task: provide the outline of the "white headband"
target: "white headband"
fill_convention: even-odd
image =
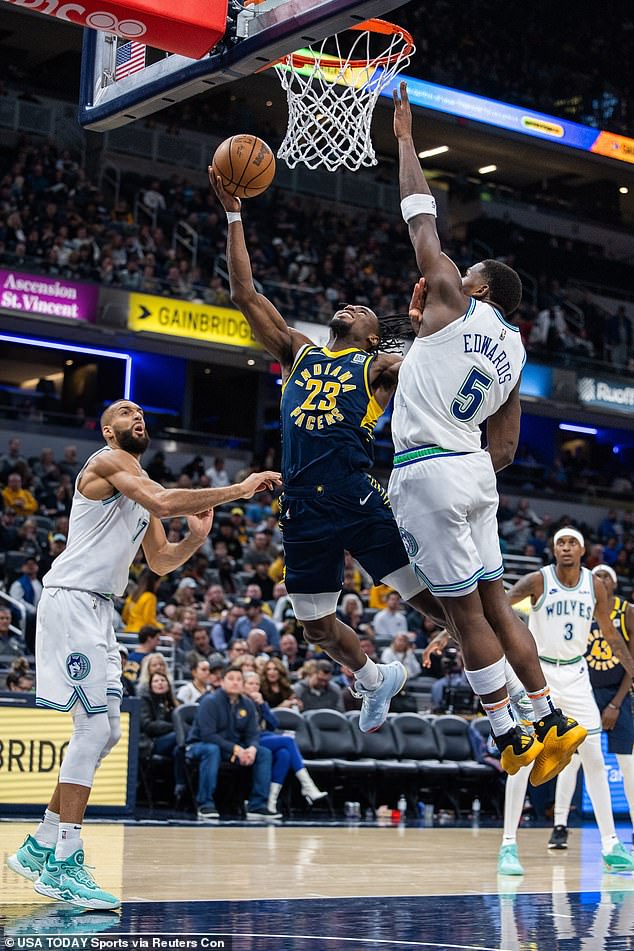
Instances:
[[[604,572],[608,574],[616,585],[618,582],[616,573],[612,567],[608,565],[604,564],[599,564],[592,569],[593,576],[599,572]]]
[[[554,535],[553,544],[555,544],[563,537],[571,537],[577,540],[581,546],[585,548],[585,543],[583,535],[577,529],[570,527],[565,527],[558,530]]]

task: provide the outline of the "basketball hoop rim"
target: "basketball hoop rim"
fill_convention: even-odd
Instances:
[[[366,58],[353,60],[349,60],[329,54],[324,54],[321,58],[317,54],[309,55],[305,51],[290,53],[270,65],[286,64],[298,69],[302,67],[314,65],[318,59],[330,68],[344,68],[354,70],[361,70],[365,68],[381,66],[386,67],[394,64],[405,57],[411,56],[415,49],[415,44],[413,38],[408,30],[386,20],[375,18],[348,27],[345,31],[372,32],[388,36],[399,34],[406,45],[394,52],[371,59]]]

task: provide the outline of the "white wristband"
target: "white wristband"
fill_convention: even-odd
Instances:
[[[226,214],[227,220],[229,224],[237,221],[241,221],[241,211],[233,212],[227,211]]]
[[[401,202],[401,211],[403,219],[407,222],[412,218],[420,214],[429,214],[436,217],[437,215],[435,198],[429,194],[422,194],[418,193],[405,197]]]

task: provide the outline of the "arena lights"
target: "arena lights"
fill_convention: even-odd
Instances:
[[[478,169],[478,174],[487,174],[493,172],[497,170],[497,165],[493,164],[483,166]]]
[[[449,149],[449,147],[445,145],[422,151],[418,153],[418,157],[422,159],[427,158],[446,153]]]
[[[621,186],[619,189],[620,194],[625,195],[629,194],[629,188],[625,186]]]
[[[68,343],[60,343],[43,339],[34,339],[4,334],[0,334],[0,341],[63,351],[67,353],[77,353],[95,356],[100,356],[124,360],[126,364],[125,371],[124,391],[123,398],[130,400],[132,371],[132,358],[130,354],[80,346]]]
[[[561,430],[583,434],[592,435],[597,435],[598,431],[596,428],[582,426],[574,424],[560,423],[558,428]]]

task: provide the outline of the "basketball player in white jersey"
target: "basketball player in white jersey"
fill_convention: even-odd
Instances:
[[[624,788],[630,811],[631,822],[634,828],[634,720],[631,701],[632,676],[623,667],[597,625],[593,623],[585,655],[588,664],[590,681],[594,697],[601,715],[602,727],[607,736],[608,752],[615,755],[622,775]],[[608,611],[613,625],[622,636],[631,652],[634,633],[634,606],[616,595],[617,585],[617,575],[611,566],[602,563],[592,569],[592,576],[606,587],[608,598]],[[553,832],[549,841],[549,849],[566,849],[568,836],[567,820],[581,762],[580,757],[573,757],[570,763],[558,778]]]
[[[621,636],[610,620],[606,587],[580,564],[585,550],[583,535],[574,528],[564,527],[554,534],[554,564],[521,578],[508,593],[510,603],[515,604],[530,596],[529,628],[537,647],[541,664],[547,669],[554,702],[566,707],[588,732],[588,738],[578,749],[578,758],[584,768],[588,790],[601,836],[603,862],[609,871],[634,871],[634,859],[617,838],[612,814],[610,794],[601,747],[601,718],[593,693],[584,656],[593,619],[598,622],[602,635],[631,676],[634,671],[634,663]],[[529,766],[507,779],[504,815],[504,836],[498,859],[498,871],[502,874],[522,875],[523,871],[517,854],[516,833],[525,799],[530,770]],[[561,779],[567,774],[565,769],[558,780],[557,798]],[[555,815],[558,807],[556,798]]]
[[[498,261],[485,261],[471,267],[464,278],[442,250],[437,232],[435,202],[423,174],[412,137],[412,120],[405,82],[394,93],[394,129],[399,148],[401,207],[425,282],[416,286],[409,311],[416,337],[400,368],[391,427],[396,451],[388,493],[410,558],[420,579],[441,602],[453,628],[459,633],[467,677],[489,717],[504,769],[511,773],[535,761],[532,783],[544,783],[559,771],[585,737],[585,730],[554,708],[533,643],[524,624],[513,613],[504,592],[496,516],[498,501],[495,472],[512,462],[519,437],[519,380],[526,356],[518,330],[506,318],[521,302],[521,282],[515,271]],[[506,656],[530,697],[537,726],[533,736],[524,735],[512,715],[506,681]],[[480,424],[487,420],[488,452],[481,449]]]
[[[33,882],[37,893],[91,909],[114,909],[120,900],[99,887],[84,864],[81,827],[97,766],[120,739],[121,663],[113,628],[113,595],[122,596],[128,583],[128,569],[141,545],[150,568],[161,576],[183,565],[205,540],[211,528],[214,506],[247,497],[281,482],[278,472],[255,473],[237,485],[205,489],[166,489],[148,478],[139,461],[149,442],[142,409],[128,399],[114,401],[102,414],[101,427],[106,446],[91,456],[77,477],[70,519],[67,547],[43,579],[44,588],[37,615],[36,652],[36,706],[73,713],[73,730],[55,788],[42,822],[6,864],[14,871]],[[168,542],[160,519],[186,515],[190,533],[179,543]]]

